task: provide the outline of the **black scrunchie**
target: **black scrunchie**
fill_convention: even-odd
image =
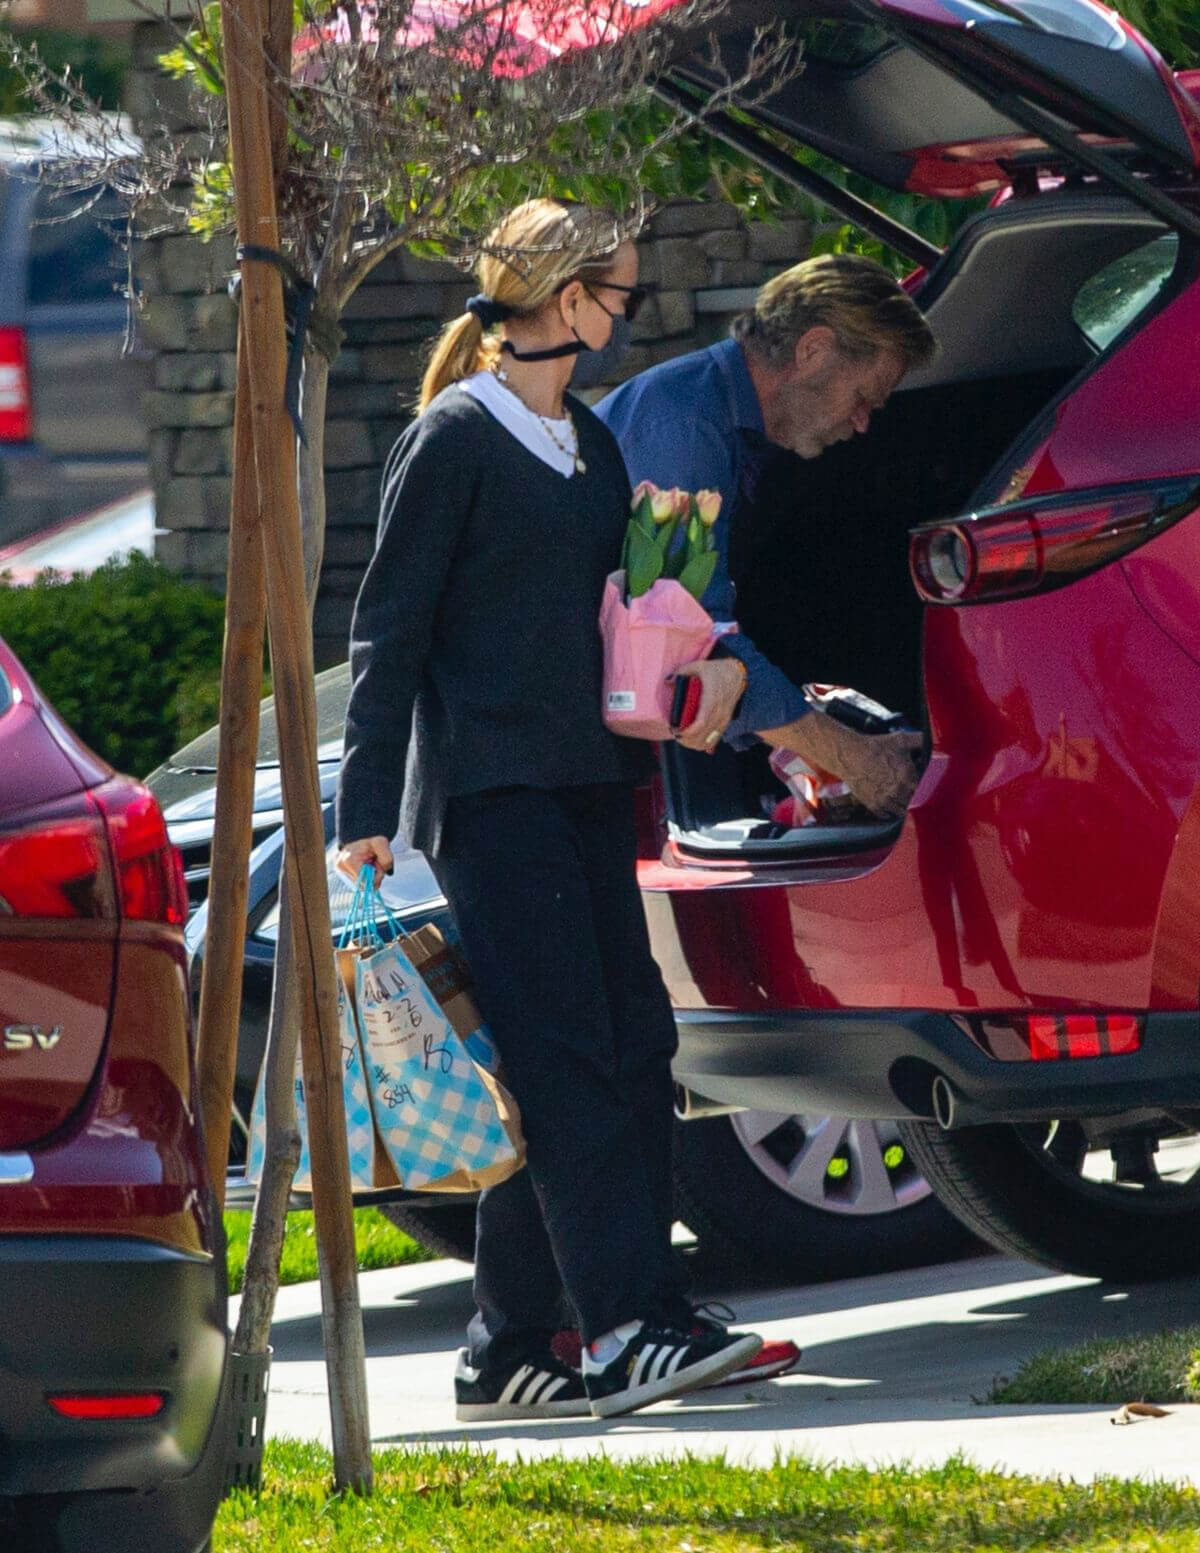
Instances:
[[[513,315],[514,309],[508,305],[480,293],[473,296],[466,303],[465,310],[477,318],[485,330],[491,329]]]

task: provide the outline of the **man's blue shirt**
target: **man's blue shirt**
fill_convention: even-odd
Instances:
[[[715,620],[736,620],[735,591],[728,571],[731,524],[767,445],[760,406],[739,344],[731,339],[650,368],[614,390],[594,410],[609,427],[621,447],[632,484],[646,479],[663,488],[714,489],[721,493],[722,505],[715,529],[718,563],[703,603]],[[726,730],[725,739],[739,749],[754,744],[756,730],[781,726],[802,716],[810,709],[801,691],[740,632],[723,638],[720,649],[740,659],[747,667],[747,687],[736,715]]]

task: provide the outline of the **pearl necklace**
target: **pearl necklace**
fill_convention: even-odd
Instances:
[[[554,428],[553,419],[545,416],[533,409],[509,380],[508,375],[501,367],[492,368],[493,374],[518,401],[527,410],[536,417],[548,437],[561,454],[572,461],[576,472],[580,474],[586,473],[587,466],[581,455],[577,429],[568,406],[564,403],[563,416],[569,428],[570,442],[565,444]]]

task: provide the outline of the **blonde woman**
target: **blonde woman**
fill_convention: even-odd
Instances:
[[[649,943],[635,878],[633,794],[648,748],[610,735],[601,722],[601,645],[596,623],[605,576],[617,565],[631,494],[621,455],[609,431],[566,390],[579,352],[603,349],[619,316],[631,320],[639,302],[636,249],[608,215],[538,199],[513,210],[490,234],[476,269],[480,290],[438,340],[422,387],[419,416],[396,443],[385,469],[377,546],[357,600],[351,635],[352,685],[337,809],[341,868],[352,876],[367,862],[389,870],[398,815],[405,839],[426,853],[454,912],[481,1005],[523,1116],[529,1168],[480,1196],[473,1319],[454,1381],[460,1420],[616,1415],[723,1377],[753,1358],[761,1341],[695,1317],[678,1284],[670,1252],[673,1016]],[[564,1288],[583,1335],[582,1373],[550,1350]]]

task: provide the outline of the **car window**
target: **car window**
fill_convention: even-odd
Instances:
[[[2,668],[0,668],[0,716],[7,712],[11,706],[13,701],[12,691],[10,683]]]
[[[851,71],[862,69],[895,45],[895,39],[882,27],[872,24],[827,20],[818,20],[801,24],[796,30],[803,43],[803,51],[805,59]]]
[[[126,222],[116,195],[105,190],[92,203],[81,193],[44,186],[38,188],[30,237],[30,261],[27,298],[31,306],[79,302],[116,301],[120,296],[127,268],[123,242]]]
[[[1178,258],[1179,244],[1178,234],[1170,233],[1157,238],[1112,262],[1087,281],[1077,293],[1072,310],[1074,321],[1094,348],[1101,352],[1155,300],[1173,272]]]
[[[350,688],[350,670],[347,662],[316,675],[314,683],[317,721],[318,757],[322,760],[335,760],[340,757]],[[177,769],[216,770],[220,729],[214,726],[171,756],[169,764]],[[261,702],[257,762],[259,766],[276,765],[280,759],[274,697]]]

